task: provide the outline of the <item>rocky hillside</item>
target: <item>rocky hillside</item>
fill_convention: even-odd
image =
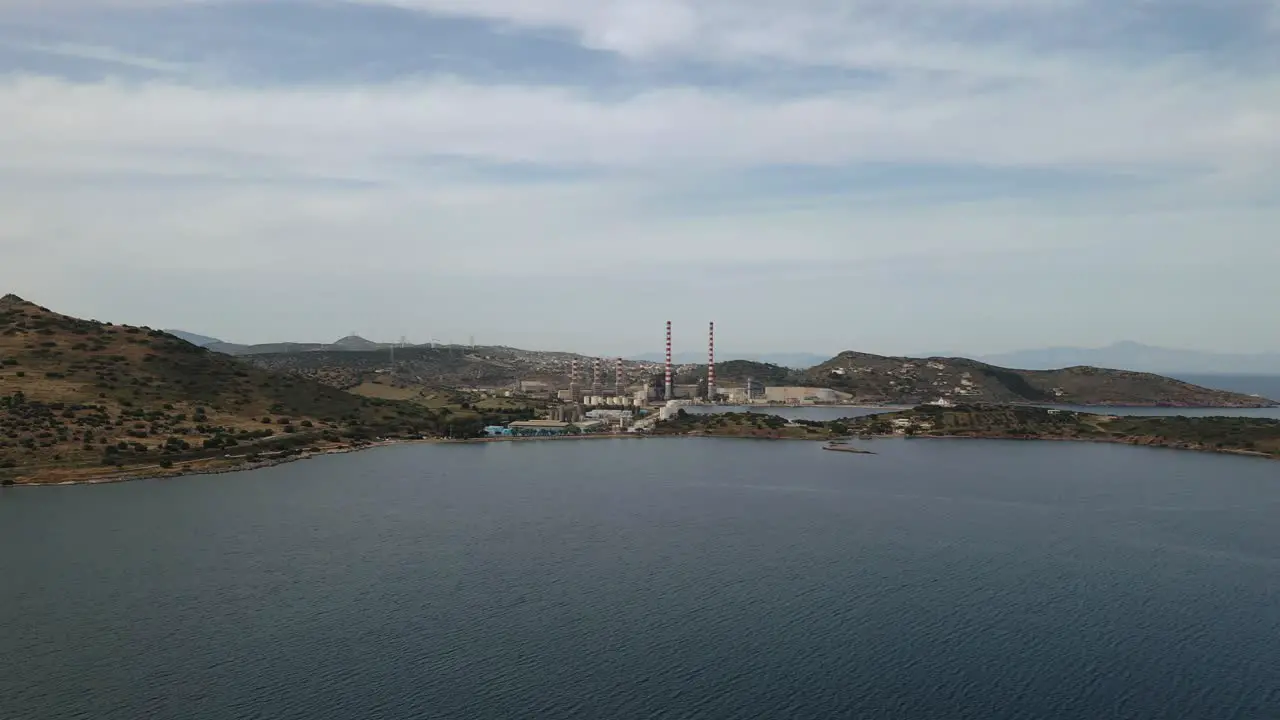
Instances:
[[[847,419],[826,424],[839,426],[841,432],[875,435],[898,434],[920,437],[953,437],[1082,440],[1257,455],[1280,459],[1280,420],[1270,418],[1157,416],[1143,417],[1106,415],[1026,406],[958,405],[953,407],[920,406],[909,410]]]
[[[542,381],[556,388],[567,388],[572,360],[578,360],[580,382],[586,387],[590,384],[592,358],[568,353],[531,351],[502,347],[477,347],[441,346],[396,348],[375,351],[315,351],[246,355],[242,359],[264,369],[301,375],[341,389],[356,387],[372,374],[393,372],[397,379],[406,382],[439,387],[513,387],[520,381]],[[629,381],[633,382],[655,370],[651,364],[628,361],[623,364]],[[607,388],[613,386],[614,368],[611,361],[602,361],[602,381]]]
[[[846,352],[800,374],[804,384],[832,388],[852,394],[858,401],[914,404],[944,398],[960,402],[1009,403],[1029,402],[1105,406],[1236,407],[1264,407],[1276,404],[1267,399],[1205,388],[1154,374],[1085,367],[1040,371],[1009,369],[961,358],[927,358],[890,357],[854,352]]]
[[[731,360],[717,363],[716,368],[717,383],[723,387],[736,386],[744,386],[749,378],[756,386],[789,385],[796,384],[803,378],[803,372],[779,365],[745,360]],[[676,378],[677,382],[690,384],[700,382],[706,379],[706,364],[681,369]]]
[[[48,481],[96,476],[112,468],[160,467],[235,453],[244,454],[351,442],[378,436],[448,432],[447,423],[427,409],[411,404],[360,398],[307,378],[271,372],[195,346],[159,330],[74,319],[8,295],[0,299],[0,481]]]
[[[717,365],[717,380],[721,387],[741,387],[749,377],[759,385],[795,385],[832,388],[852,394],[858,402],[913,404],[945,398],[960,402],[1209,407],[1255,407],[1275,404],[1266,399],[1200,387],[1159,375],[1085,367],[1048,371],[1031,371],[1003,368],[963,358],[906,358],[847,352],[805,371],[776,365],[742,360],[725,361]],[[307,350],[241,356],[262,369],[300,375],[340,389],[354,388],[376,373],[393,373],[397,381],[435,387],[515,387],[519,381],[542,381],[557,389],[567,387],[571,361],[577,359],[584,388],[589,385],[592,358],[568,353],[529,351],[506,347],[396,347],[393,366],[391,350]],[[629,361],[623,363],[631,385],[661,375],[661,364]],[[705,381],[706,365],[677,365],[676,384],[695,384]],[[604,361],[602,383],[611,388],[613,380],[612,362]]]

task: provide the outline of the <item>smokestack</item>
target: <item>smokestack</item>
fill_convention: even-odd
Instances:
[[[601,362],[599,358],[595,358],[593,362],[593,371],[592,396],[599,397],[602,393],[601,366]]]
[[[623,361],[620,357],[616,359],[615,374],[615,396],[622,399],[625,393],[625,381],[624,374]]]
[[[707,386],[708,400],[714,402],[716,398],[715,357],[715,345],[714,341],[715,327],[714,320],[709,324],[708,349],[708,365]]]
[[[664,400],[673,400],[672,354],[672,323],[668,320],[666,324],[665,372],[664,396]]]
[[[570,401],[574,403],[578,402],[578,362],[576,358],[572,358],[571,361],[570,384]]]

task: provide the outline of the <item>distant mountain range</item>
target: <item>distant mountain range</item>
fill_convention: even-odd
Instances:
[[[1280,354],[1232,354],[1158,347],[1124,340],[1102,348],[1058,347],[1024,350],[998,354],[981,355],[974,358],[994,365],[1039,370],[1056,369],[1077,366],[1090,366],[1166,374],[1182,374],[1186,373],[1280,375]],[[932,353],[933,356],[956,356],[960,353]]]
[[[205,347],[210,345],[222,343],[219,339],[211,337],[174,329],[168,329],[164,331],[187,342],[200,347]]]
[[[249,345],[228,342],[215,338],[181,330],[164,330],[172,335],[198,346],[227,355],[238,356],[321,351],[367,351],[385,349],[392,347],[392,343],[377,343],[355,335],[344,337],[332,343],[308,343],[284,342]]]
[[[953,352],[939,352],[920,354],[914,357],[965,357],[998,366],[1034,370],[1047,370],[1081,366],[1087,366],[1164,374],[1280,375],[1280,354],[1233,354],[1157,347],[1127,340],[1098,348],[1071,347],[1067,346],[1022,350],[1004,353],[975,355]],[[172,334],[193,344],[215,351],[234,356],[323,351],[364,351],[389,349],[393,343],[379,343],[354,335],[329,343],[307,343],[285,342],[248,345],[225,342],[216,338],[180,330],[166,330]],[[718,361],[742,360],[799,369],[811,368],[828,360],[830,356],[805,352],[722,352],[718,353]],[[679,365],[706,363],[706,353],[685,351],[674,353],[673,362]],[[630,356],[628,360],[660,363],[665,359],[661,353],[644,353]]]
[[[756,353],[718,352],[717,362],[741,360],[799,369],[804,369],[823,363],[832,356],[800,352]],[[686,352],[673,353],[673,363],[678,365],[693,364],[704,364],[707,359],[706,353]],[[644,362],[662,362],[666,359],[662,353],[646,353],[632,356],[628,359]]]
[[[216,338],[181,330],[165,330],[171,334],[195,345],[228,355],[239,356],[328,351],[364,351],[389,349],[393,343],[378,343],[355,335],[345,337],[331,343],[313,343],[283,342],[248,345],[228,342]],[[829,355],[800,352],[756,353],[730,353],[722,353],[717,359],[721,361],[742,360],[781,366],[789,368],[802,369],[817,365],[829,359]],[[701,364],[706,362],[707,354],[698,352],[684,352],[673,355],[673,362],[678,365]],[[639,362],[663,362],[664,358],[661,353],[649,353],[631,356],[626,359]],[[427,344],[412,347],[432,347]]]

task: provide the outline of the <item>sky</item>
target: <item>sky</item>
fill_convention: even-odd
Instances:
[[[1274,314],[1280,295],[1280,0],[2,0],[0,18],[0,288],[70,315],[203,333],[235,342],[329,341],[353,332],[377,340],[469,342],[609,355],[661,351],[664,321],[674,321],[678,349],[701,347],[712,319],[721,350],[908,353],[939,349],[978,354],[1041,346],[1102,346],[1118,340],[1229,352],[1280,352]]]

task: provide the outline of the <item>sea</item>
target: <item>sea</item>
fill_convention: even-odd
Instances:
[[[1113,445],[1018,441],[886,439],[865,442],[872,455],[825,452],[818,443],[697,438],[650,438],[453,445],[399,445],[239,473],[102,485],[0,489],[0,719],[407,720],[432,718],[665,719],[1150,719],[1232,720],[1280,717],[1280,463],[1261,459]]]
[[[1253,395],[1257,395],[1280,402],[1280,376],[1272,375],[1240,375],[1218,374],[1214,375],[1198,374],[1176,374],[1177,379],[1206,387]]]

